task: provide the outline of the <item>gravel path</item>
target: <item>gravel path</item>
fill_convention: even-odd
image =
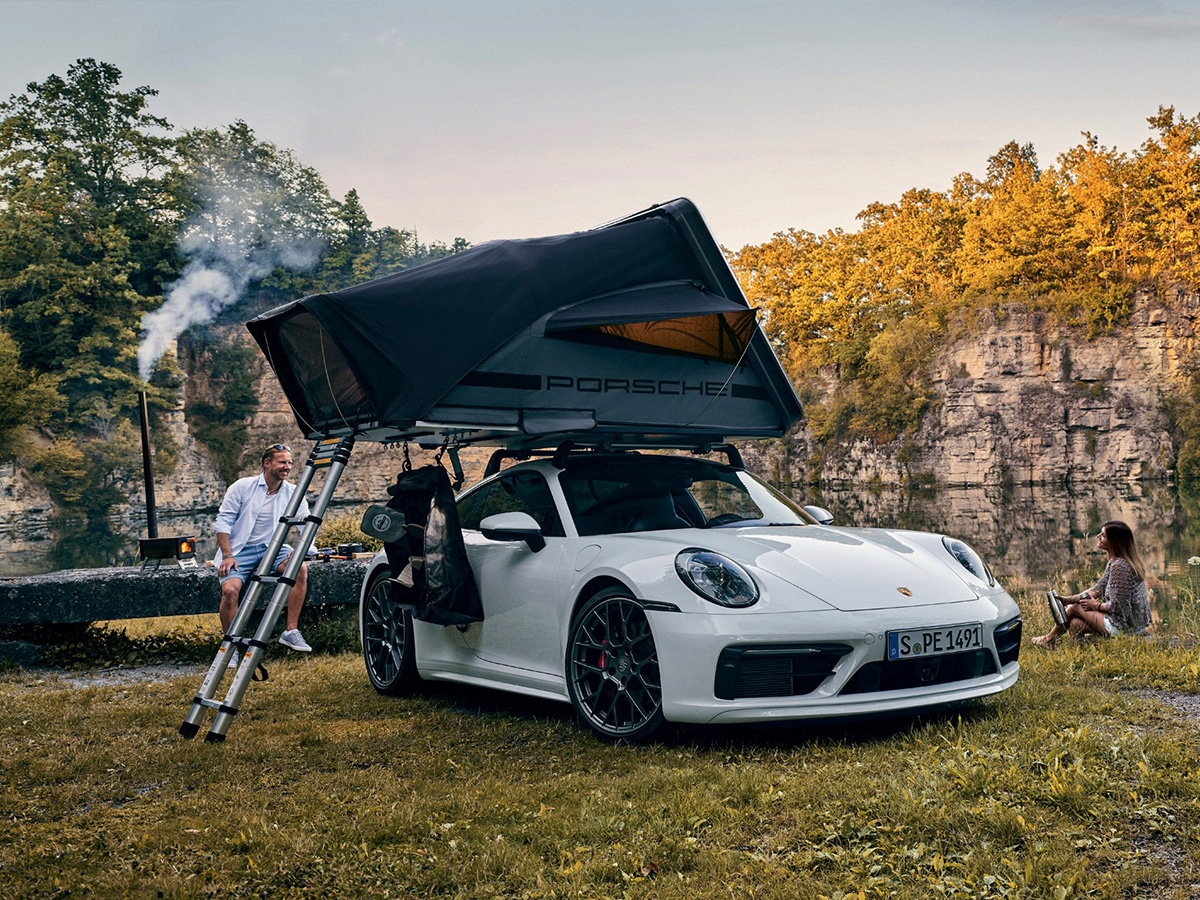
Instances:
[[[79,688],[133,685],[169,680],[179,676],[191,674],[202,675],[205,668],[192,664],[176,664],[172,665],[153,665],[129,667],[119,667],[83,672],[66,672],[42,673],[68,686]]]
[[[1187,718],[1200,721],[1200,695],[1152,689],[1137,691],[1139,696],[1160,701],[1174,708],[1182,715]]]

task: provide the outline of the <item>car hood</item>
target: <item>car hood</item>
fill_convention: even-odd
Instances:
[[[909,533],[876,529],[854,529],[813,526],[777,526],[709,530],[705,534],[712,549],[751,564],[805,591],[839,610],[854,611],[925,606],[975,599],[985,590],[973,587],[965,571],[959,576],[959,564],[941,548],[940,537],[933,536],[938,548],[926,547]]]

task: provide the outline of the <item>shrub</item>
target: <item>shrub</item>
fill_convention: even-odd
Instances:
[[[366,507],[358,507],[343,512],[324,521],[317,533],[315,540],[315,547],[336,547],[343,543],[360,543],[364,552],[376,552],[382,548],[382,542],[378,539],[365,534],[360,530],[359,525]]]
[[[1200,486],[1200,371],[1192,375],[1186,388],[1164,398],[1163,407],[1171,423],[1172,436],[1177,447],[1176,476],[1181,485],[1193,489]]]
[[[45,486],[60,514],[81,513],[90,519],[103,518],[116,505],[127,499],[129,482],[140,472],[140,458],[136,433],[129,422],[122,420],[105,435],[87,438],[60,437],[51,446],[30,454],[32,471]]]

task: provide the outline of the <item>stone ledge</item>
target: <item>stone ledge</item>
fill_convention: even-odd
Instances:
[[[141,571],[140,567],[69,570],[38,576],[0,580],[0,626],[79,623],[105,620],[213,613],[217,611],[220,593],[216,571],[209,567],[186,569],[164,563],[158,569]],[[345,560],[310,561],[308,565],[308,589],[306,607],[357,604],[360,586],[369,560]],[[269,600],[271,594],[265,593],[261,603]]]

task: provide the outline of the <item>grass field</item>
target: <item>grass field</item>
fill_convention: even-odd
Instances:
[[[410,699],[377,696],[334,623],[324,651],[305,657],[272,649],[271,681],[252,686],[224,745],[182,740],[176,732],[202,676],[195,666],[173,673],[8,670],[0,674],[0,895],[7,897],[217,897],[596,898],[1099,897],[1200,898],[1200,723],[1146,693],[1200,694],[1200,657],[1189,641],[1116,640],[1038,653],[1026,644],[1017,688],[962,712],[860,726],[680,730],[663,742],[643,747],[602,745],[573,720],[569,707],[467,688],[432,687]],[[190,625],[153,645],[139,662],[160,661],[185,644]],[[1037,594],[1026,592],[1027,637],[1048,622]],[[119,651],[115,637],[100,656]]]

